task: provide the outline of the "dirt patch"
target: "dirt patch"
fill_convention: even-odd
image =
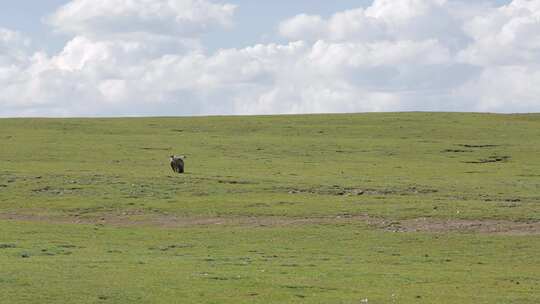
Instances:
[[[248,181],[236,180],[218,180],[218,183],[223,184],[229,184],[236,185],[234,184],[245,185],[253,185],[258,183]]]
[[[258,182],[245,180],[237,180],[222,178],[209,178],[197,177],[193,177],[192,180],[195,180],[199,182],[206,182],[204,183],[211,182],[216,182],[220,184],[239,185],[254,185],[258,184]]]
[[[172,147],[165,148],[153,147],[141,147],[140,149],[144,150],[148,150],[163,151],[168,151],[172,150]]]
[[[493,148],[498,147],[501,145],[487,144],[463,144],[459,145],[459,146],[467,148]]]
[[[469,150],[455,149],[447,149],[440,152],[445,153],[468,153],[473,152],[473,150]]]
[[[81,191],[83,189],[79,187],[59,188],[54,188],[49,186],[45,186],[45,187],[37,189],[34,189],[31,191],[37,194],[56,195],[72,194],[72,193]]]
[[[11,249],[16,248],[16,245],[14,244],[1,244],[0,242],[0,249]]]
[[[510,160],[512,158],[509,156],[501,156],[493,155],[495,156],[491,156],[486,159],[482,159],[475,161],[469,161],[463,163],[478,164],[493,163],[502,162],[506,162]]]
[[[435,189],[424,188],[413,186],[406,188],[400,189],[396,188],[378,189],[370,189],[342,187],[337,185],[330,187],[304,188],[284,188],[290,194],[311,194],[324,195],[347,196],[370,195],[406,195],[425,194],[436,193],[439,191]]]
[[[112,213],[97,215],[65,215],[59,216],[34,214],[0,213],[0,220],[8,220],[30,222],[38,222],[64,224],[81,224],[102,225],[122,227],[145,226],[153,226],[167,228],[175,228],[205,226],[222,226],[273,227],[314,224],[327,224],[353,222],[363,221],[368,222],[368,216],[345,216],[329,217],[297,218],[270,216],[266,216],[250,217],[246,216],[224,217],[185,217],[173,215],[157,214],[148,214],[141,211],[133,211],[117,214]]]
[[[312,225],[352,224],[361,223],[374,228],[394,232],[412,233],[416,232],[437,233],[456,232],[506,235],[540,235],[540,222],[520,222],[497,220],[446,220],[423,218],[397,221],[365,215],[343,215],[328,217],[305,217],[301,218],[270,216],[264,216],[250,217],[246,216],[224,217],[185,217],[173,215],[155,214],[148,214],[141,211],[131,211],[122,213],[112,213],[95,216],[82,216],[76,215],[56,216],[33,214],[0,213],[0,220],[65,224],[80,224],[119,227],[142,227],[181,228],[218,226],[241,227],[278,227]]]
[[[429,232],[433,233],[456,232],[472,232],[486,234],[517,235],[535,235],[540,234],[540,222],[519,222],[496,220],[442,220],[423,218],[415,219],[389,223],[384,229],[389,231],[398,232]]]

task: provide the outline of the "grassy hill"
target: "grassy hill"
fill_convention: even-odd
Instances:
[[[0,303],[412,303],[540,303],[540,255],[540,115],[501,115],[446,113],[390,113],[378,114],[234,117],[99,119],[0,119]],[[186,154],[186,175],[174,175],[167,162],[170,154]]]

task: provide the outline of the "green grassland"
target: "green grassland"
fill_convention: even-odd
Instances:
[[[100,119],[0,119],[0,303],[540,303],[540,233],[492,233],[452,230],[445,231],[397,232],[371,223],[366,218],[394,224],[426,218],[436,222],[467,221],[498,223],[540,223],[540,115],[505,115],[446,113],[391,113],[379,114],[230,117]],[[187,154],[185,175],[174,175],[167,160],[170,154]]]

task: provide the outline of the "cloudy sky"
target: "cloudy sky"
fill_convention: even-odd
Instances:
[[[397,111],[418,111],[540,112],[540,0],[271,0],[19,0],[0,3],[0,116],[89,116],[259,114]]]

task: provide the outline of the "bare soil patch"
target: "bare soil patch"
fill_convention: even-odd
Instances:
[[[455,149],[454,149],[446,149],[440,152],[445,153],[464,153],[475,152],[472,150]]]
[[[424,188],[413,186],[405,188],[394,188],[374,189],[358,188],[342,187],[338,185],[333,185],[335,186],[325,187],[325,186],[309,188],[284,188],[285,191],[290,194],[312,194],[323,195],[346,196],[375,195],[406,195],[429,194],[436,193],[439,191],[435,189]]]
[[[500,147],[500,145],[488,144],[462,144],[458,146],[461,146],[467,148],[491,148]]]
[[[512,158],[509,156],[501,156],[493,155],[495,156],[490,156],[486,159],[480,159],[476,161],[467,161],[463,163],[476,164],[495,163],[500,162],[506,162],[510,160]]]
[[[0,220],[65,224],[75,224],[98,225],[118,227],[143,227],[180,228],[217,226],[244,227],[279,227],[292,226],[346,224],[362,223],[374,228],[393,232],[410,233],[418,232],[435,233],[457,232],[508,235],[540,235],[540,222],[519,222],[499,220],[446,220],[426,218],[403,220],[398,221],[364,215],[344,215],[329,217],[307,217],[249,216],[215,217],[189,217],[159,214],[148,214],[141,211],[131,211],[122,213],[112,213],[88,216],[68,215],[57,216],[34,214],[0,213]]]
[[[446,220],[423,218],[408,220],[390,223],[385,229],[396,232],[422,232],[441,233],[454,231],[457,232],[471,232],[487,234],[516,235],[533,235],[540,234],[540,222],[520,222],[497,220]]]

